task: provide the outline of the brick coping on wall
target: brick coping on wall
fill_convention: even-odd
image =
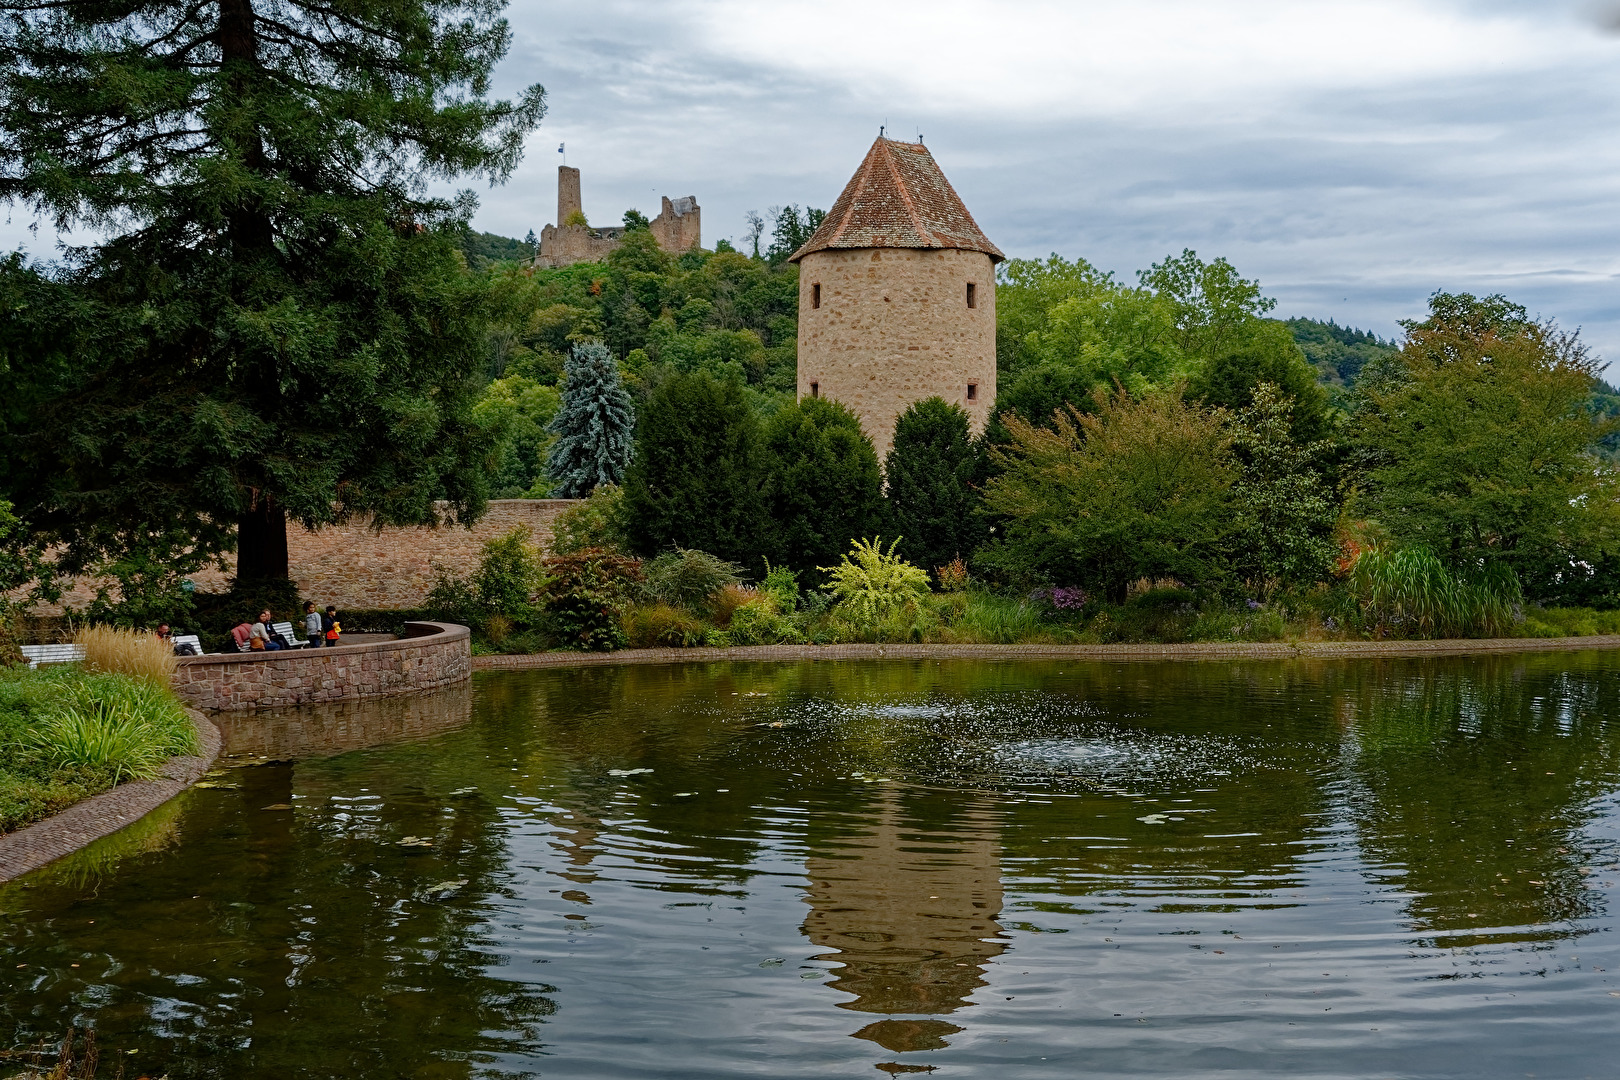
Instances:
[[[171,758],[155,780],[128,782],[80,802],[45,819],[0,837],[0,882],[12,880],[85,847],[128,826],[188,789],[208,771],[220,754],[222,740],[219,730],[198,710],[186,708],[199,736],[200,755]]]
[[[1620,648],[1620,635],[1597,635],[1585,637],[1487,639],[1448,639],[1425,641],[1303,641],[1299,642],[1066,645],[1039,644],[1019,645],[884,644],[804,645],[635,649],[606,653],[555,652],[527,655],[473,657],[474,670],[511,670],[595,666],[740,661],[768,662],[890,659],[931,660],[954,659],[1136,661],[1175,660],[1393,658]]]

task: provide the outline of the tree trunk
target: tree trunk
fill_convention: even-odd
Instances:
[[[238,546],[237,581],[290,578],[287,539],[287,523],[285,510],[269,496],[261,495],[254,507],[238,519]]]

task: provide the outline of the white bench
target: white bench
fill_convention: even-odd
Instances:
[[[84,645],[70,644],[22,645],[20,650],[29,662],[29,668],[35,668],[42,664],[80,662],[86,657]]]
[[[290,643],[293,648],[307,648],[311,644],[306,640],[299,639],[294,632],[292,622],[281,622],[272,624],[272,632]]]
[[[177,648],[183,645],[191,645],[196,651],[191,655],[203,655],[204,652],[198,635],[174,635],[171,640],[173,645]]]

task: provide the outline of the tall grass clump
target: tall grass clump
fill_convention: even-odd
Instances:
[[[1478,575],[1465,576],[1451,570],[1427,548],[1417,547],[1391,549],[1376,546],[1362,553],[1352,569],[1349,583],[1365,621],[1379,632],[1411,637],[1481,636],[1504,633],[1512,626],[1523,597],[1519,582],[1511,568],[1499,563],[1488,564]]]
[[[200,752],[195,728],[181,703],[167,686],[129,674],[97,674],[61,684],[51,706],[40,715],[25,739],[39,756],[55,766],[103,771],[117,784],[130,779],[154,779],[163,763],[173,756]]]
[[[75,633],[74,642],[85,649],[84,665],[89,671],[125,675],[165,688],[169,686],[178,663],[172,645],[152,634],[102,625],[83,627]]]

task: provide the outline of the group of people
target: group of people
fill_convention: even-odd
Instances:
[[[275,651],[299,647],[286,636],[275,632],[271,612],[267,609],[260,612],[257,621],[251,624],[244,622],[232,629],[231,634],[238,651]],[[328,606],[323,613],[318,611],[315,602],[306,602],[304,606],[305,632],[308,638],[308,647],[336,647],[339,643],[342,631],[335,606]]]

